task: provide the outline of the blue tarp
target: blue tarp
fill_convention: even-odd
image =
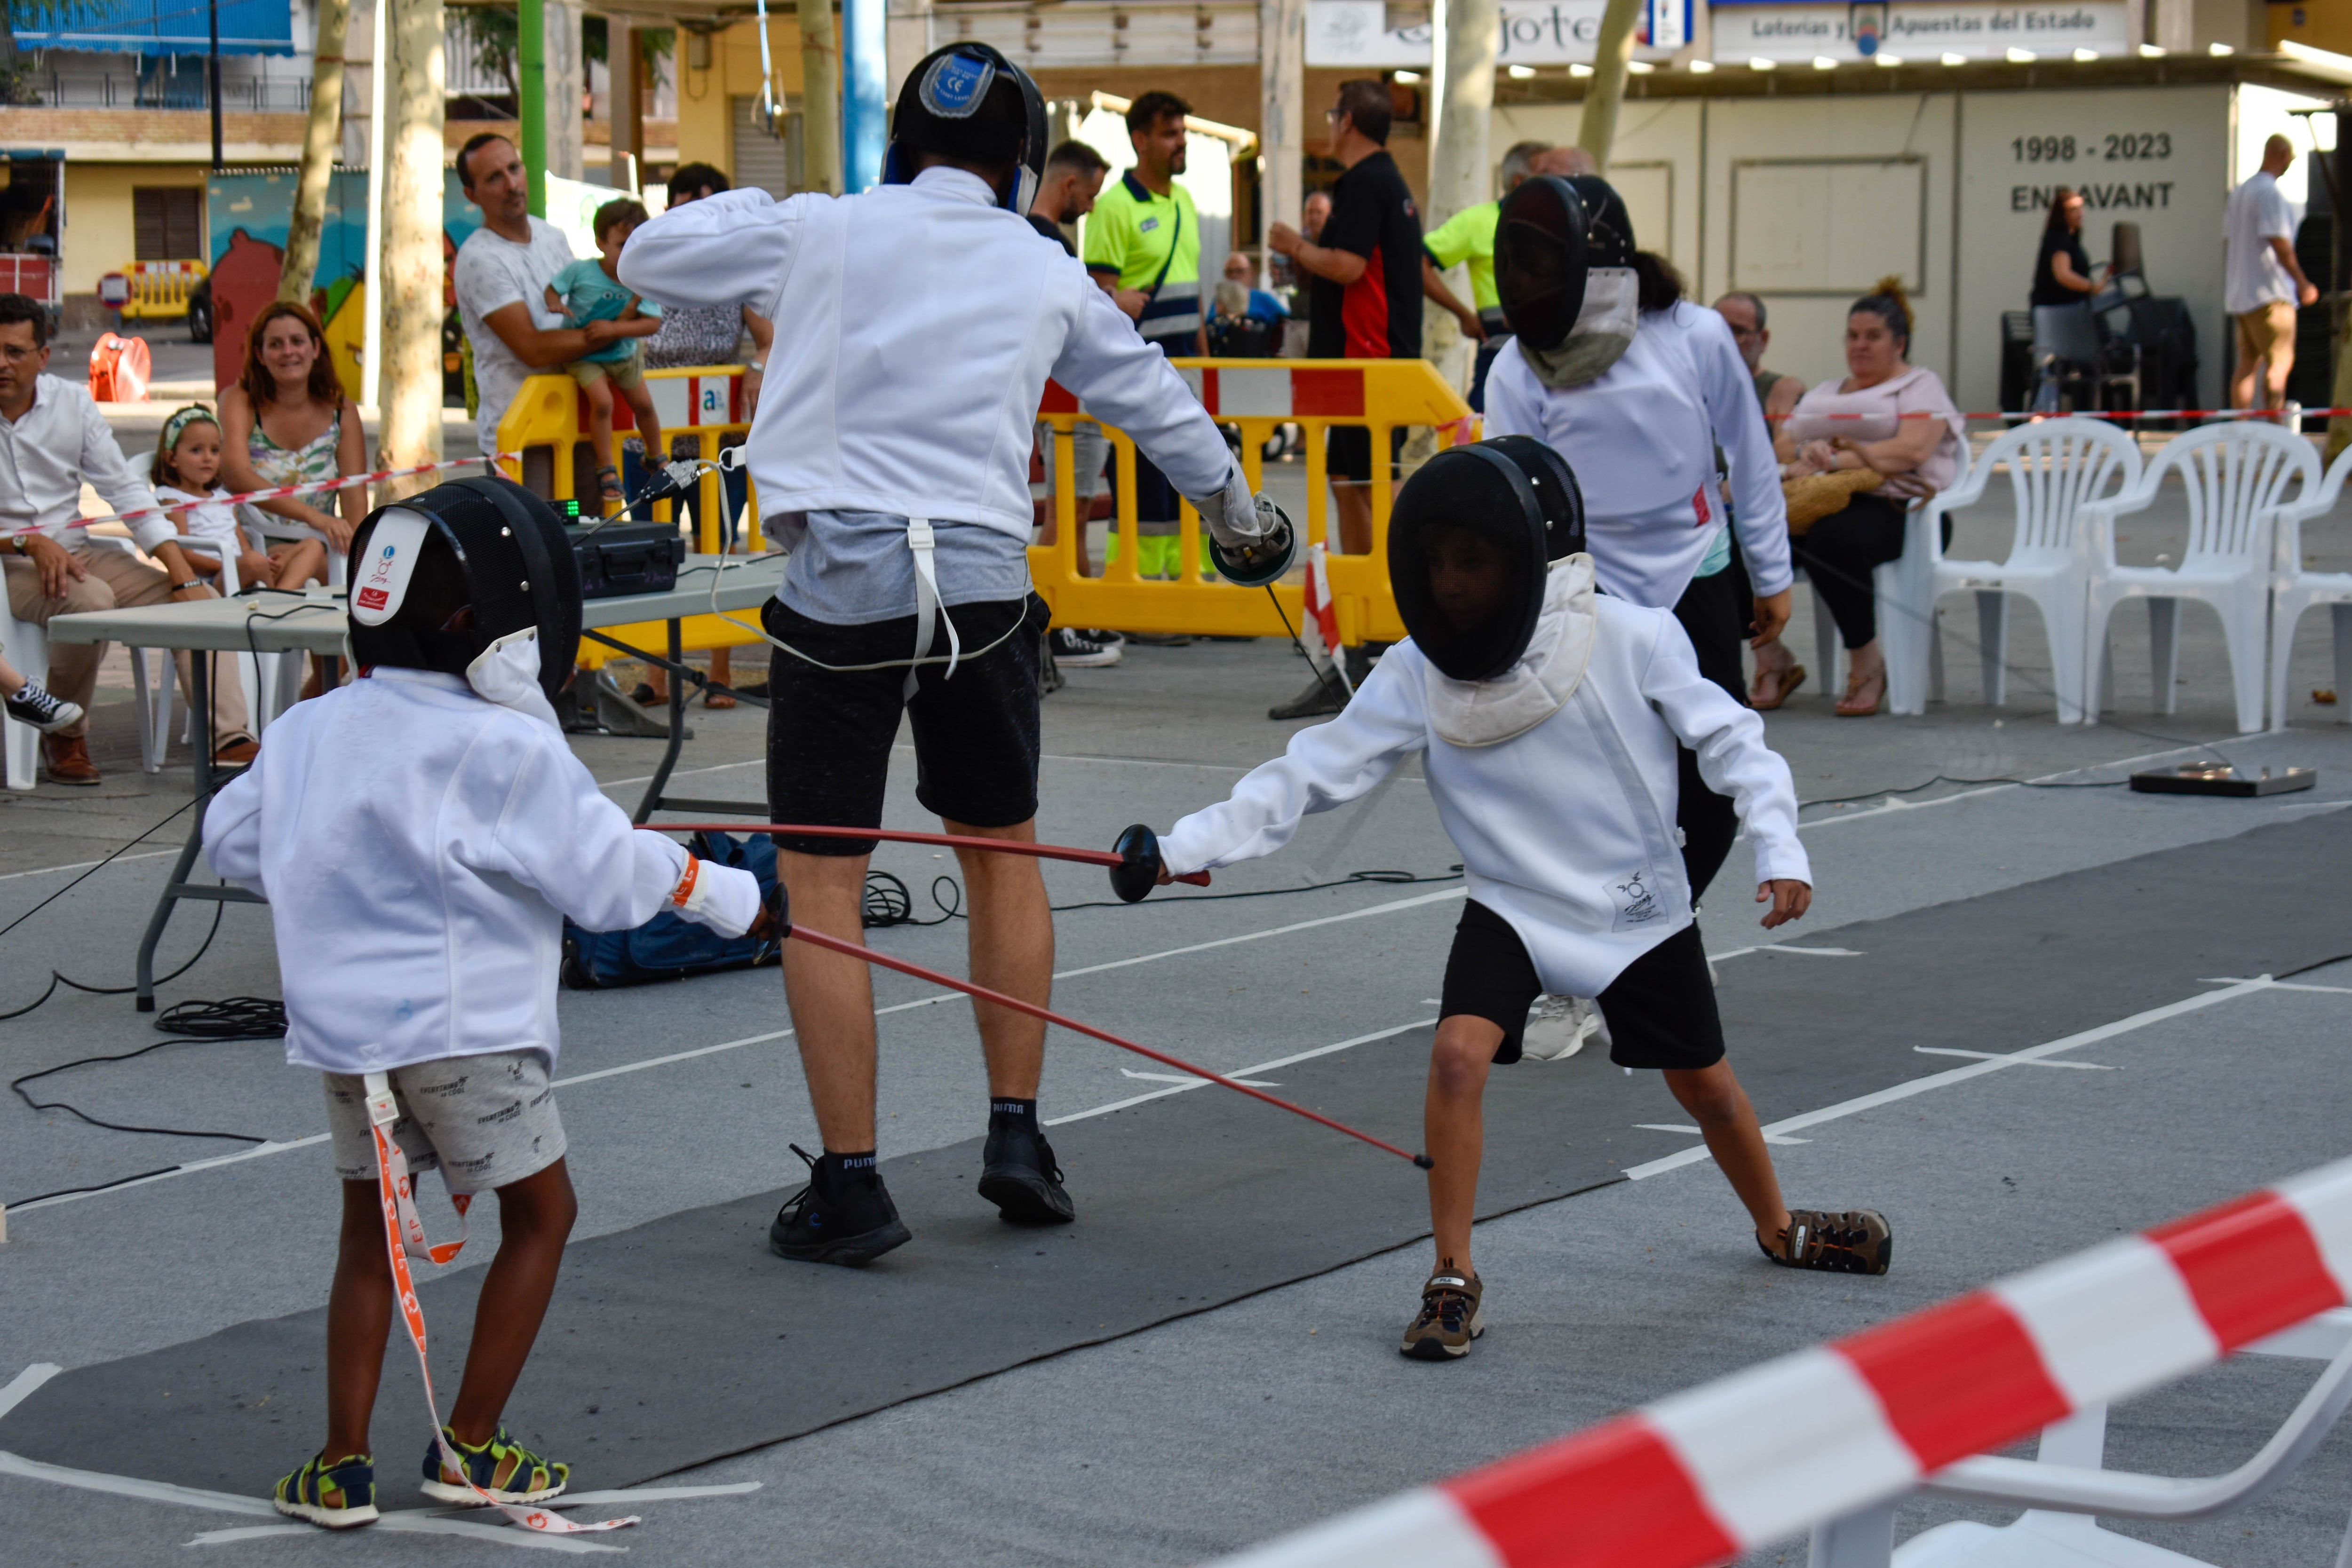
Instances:
[[[206,53],[209,47],[209,7],[205,0],[82,0],[60,6],[35,23],[19,18],[14,33],[19,49],[48,48],[161,56]],[[218,0],[218,26],[223,54],[294,54],[290,5],[288,0]]]

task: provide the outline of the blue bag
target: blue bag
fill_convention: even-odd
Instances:
[[[563,926],[562,978],[566,987],[576,989],[606,988],[678,979],[694,975],[756,967],[779,961],[779,945],[745,936],[730,938],[666,909],[639,928],[604,933],[587,932],[567,919]],[[776,850],[765,834],[740,840],[723,833],[697,833],[688,841],[689,852],[700,858],[753,873],[765,898],[777,883]]]

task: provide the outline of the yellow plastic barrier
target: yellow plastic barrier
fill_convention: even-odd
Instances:
[[[189,299],[195,287],[208,276],[208,268],[202,260],[135,262],[128,271],[129,298],[120,308],[124,319],[180,319],[186,317]]]
[[[1263,487],[1262,448],[1279,424],[1295,423],[1305,432],[1307,497],[1304,545],[1330,537],[1324,432],[1336,427],[1370,428],[1375,482],[1370,485],[1373,533],[1370,554],[1326,556],[1342,642],[1393,641],[1405,635],[1388,587],[1385,550],[1393,489],[1384,481],[1390,431],[1407,426],[1434,426],[1443,446],[1466,437],[1472,414],[1461,396],[1422,360],[1172,360],[1218,423],[1239,426],[1244,470],[1253,487]],[[1158,581],[1139,576],[1135,445],[1124,433],[1106,424],[1103,430],[1118,453],[1114,518],[1119,553],[1098,578],[1079,575],[1071,430],[1086,414],[1071,393],[1051,382],[1039,417],[1055,429],[1052,497],[1057,543],[1030,549],[1032,578],[1060,625],[1147,632],[1280,636],[1301,623],[1303,591],[1296,574],[1275,586],[1280,614],[1263,589],[1242,589],[1202,570],[1201,518],[1188,502],[1181,507],[1178,580]]]
[[[499,449],[520,456],[504,465],[509,476],[556,503],[578,499],[575,453],[587,439],[585,396],[570,374],[532,376],[523,382],[499,425]],[[680,437],[691,437],[698,455],[716,462],[722,445],[749,431],[741,399],[740,365],[646,370],[665,441],[675,448]],[[756,633],[721,616],[689,617],[681,622],[681,647],[689,650],[718,649],[759,643]],[[722,537],[719,521],[726,501],[722,476],[707,472],[700,479],[693,510],[697,524],[696,551],[717,554]],[[667,637],[665,624],[651,622],[606,628],[605,634],[641,648],[660,649]],[[583,641],[579,663],[591,669],[625,655],[596,643]],[[744,546],[754,554],[766,550],[753,492]],[[675,504],[665,500],[652,507],[653,520],[674,520]],[[624,403],[615,407],[616,423],[630,417]],[[756,612],[739,612],[734,620],[756,622]],[[583,516],[595,515],[593,501],[582,504]]]

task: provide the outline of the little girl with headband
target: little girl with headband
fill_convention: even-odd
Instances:
[[[265,552],[247,545],[226,490],[215,483],[221,469],[224,443],[222,430],[213,412],[199,404],[174,411],[162,428],[151,474],[156,494],[183,536],[207,543],[210,548],[187,552],[193,569],[205,577],[217,576],[222,559],[235,558],[240,588],[295,589],[312,581],[326,581],[325,545],[314,538],[280,541]]]

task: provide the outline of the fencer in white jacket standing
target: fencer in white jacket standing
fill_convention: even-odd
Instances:
[[[1755,848],[1767,928],[1801,916],[1811,901],[1810,875],[1789,768],[1764,743],[1761,720],[1700,674],[1689,640],[1671,612],[1597,591],[1574,476],[1554,451],[1522,435],[1444,451],[1403,487],[1391,517],[1391,584],[1411,638],[1390,650],[1338,718],[1296,734],[1284,755],[1246,775],[1224,801],[1183,818],[1160,840],[1165,877],[1223,866],[1281,849],[1305,815],[1359,798],[1407,758],[1420,754],[1438,817],[1462,856],[1470,895],[1447,965],[1428,1093],[1426,1134],[1437,1262],[1402,1349],[1425,1360],[1459,1357],[1483,1330],[1483,1287],[1469,1257],[1480,1143],[1478,1106],[1491,1061],[1517,1061],[1529,1005],[1542,990],[1596,998],[1614,1062],[1661,1071],[1751,1214],[1765,1255],[1790,1266],[1876,1274],[1891,1256],[1891,1235],[1876,1212],[1791,1210],[1784,1205],[1755,1115],[1725,1058],[1721,1027],[1675,831],[1678,744],[1693,750],[1706,785],[1733,800]]]
[[[964,42],[919,61],[898,98],[884,185],[853,198],[730,192],[667,213],[635,232],[618,264],[627,287],[666,306],[748,304],[780,325],[745,453],[769,529],[792,549],[782,588],[762,616],[772,643],[769,800],[778,821],[868,828],[880,823],[888,754],[904,710],[912,724],[919,801],[952,833],[1034,838],[1045,606],[1029,590],[1026,553],[1034,521],[1027,476],[1034,419],[1050,375],[1104,423],[1122,428],[1198,508],[1221,546],[1248,547],[1267,526],[1223,437],[1182,382],[1073,258],[1024,221],[1047,154],[1044,99],[1026,75],[988,46]],[[876,1168],[875,1038],[868,973],[858,961],[795,943],[785,953],[785,985],[825,1152],[770,1231],[773,1249],[794,1260],[862,1264],[909,1239]],[[990,1122],[979,1191],[1015,1224],[1066,1223],[1075,1212],[1035,1113],[1045,1030],[1026,1018],[984,1008],[977,1015],[989,1080]],[[1034,861],[961,851],[974,977],[1040,1005],[1050,999],[1053,925]],[[814,928],[858,939],[866,852],[856,841],[780,837],[782,873],[798,918]]]

